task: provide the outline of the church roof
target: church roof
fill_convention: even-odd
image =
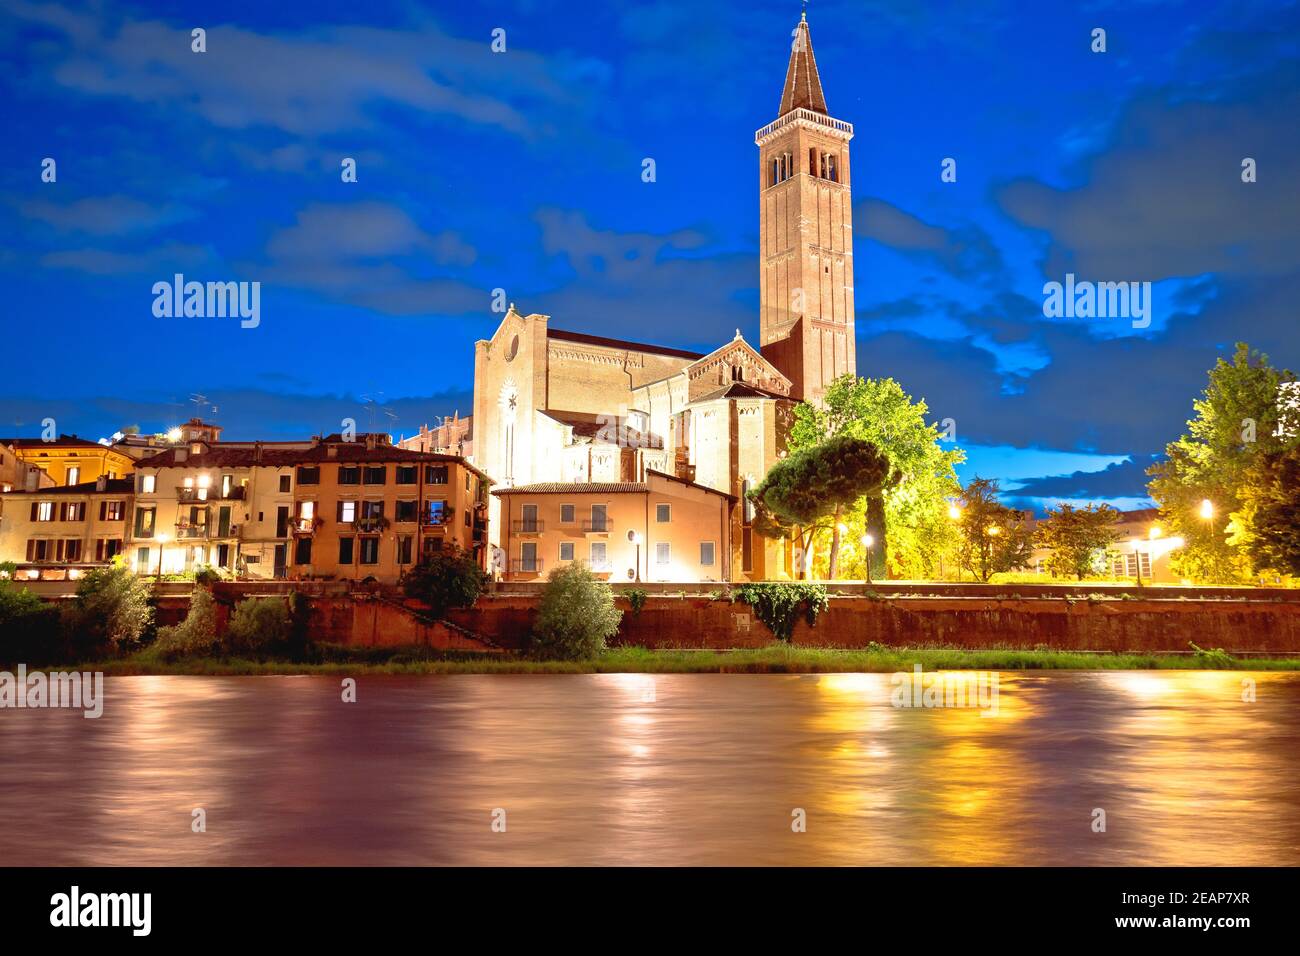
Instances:
[[[587,334],[549,327],[547,333],[548,338],[620,349],[692,359],[702,358],[702,353],[679,349]]]
[[[807,21],[803,18],[796,29],[778,116],[782,116],[793,110],[801,108],[829,115],[814,56]]]
[[[743,382],[731,382],[714,391],[695,398],[692,403],[702,402],[725,398],[755,398],[791,400],[789,395],[785,395]]]
[[[589,413],[563,411],[546,409],[541,414],[571,428],[574,436],[619,445],[623,447],[663,449],[664,445],[662,437],[650,432],[641,432],[627,424],[627,419],[614,416],[601,416]]]

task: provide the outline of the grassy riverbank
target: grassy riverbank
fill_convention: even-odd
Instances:
[[[320,663],[300,663],[204,658],[166,662],[144,653],[128,658],[80,665],[80,669],[100,670],[108,674],[249,675],[339,674],[414,675],[497,673],[540,674],[569,673],[790,673],[889,672],[908,669],[919,663],[924,669],[1027,670],[1235,669],[1240,670],[1300,670],[1300,658],[1235,658],[1217,651],[1176,655],[1088,653],[1049,650],[908,648],[852,650],[826,649],[774,644],[762,648],[725,651],[669,650],[652,651],[635,647],[614,648],[585,661],[540,661],[504,655],[439,654],[426,648],[326,648]]]

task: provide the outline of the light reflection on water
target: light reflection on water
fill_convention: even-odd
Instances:
[[[89,721],[72,711],[0,710],[0,861],[8,865],[229,864],[1101,864],[1296,865],[1300,855],[1300,675],[1232,672],[1075,672],[1001,675],[998,716],[983,717],[974,709],[895,709],[889,675],[512,675],[359,679],[358,703],[342,704],[338,678],[109,677],[103,718]],[[207,812],[207,833],[191,833],[191,810]],[[492,809],[506,810],[507,833],[491,832]],[[807,833],[790,830],[795,807],[807,814]],[[1092,832],[1094,808],[1106,811],[1107,833]],[[1257,683],[1255,702],[1241,701],[1245,676]]]

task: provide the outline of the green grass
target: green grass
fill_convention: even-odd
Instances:
[[[79,668],[120,675],[150,674],[226,675],[363,674],[420,675],[484,673],[782,673],[893,672],[921,664],[924,669],[1035,670],[1229,669],[1244,670],[1300,670],[1300,658],[1237,658],[1215,651],[1179,655],[1090,653],[1051,650],[924,648],[827,649],[774,644],[762,648],[725,651],[695,650],[649,650],[638,647],[619,647],[588,661],[541,661],[509,655],[440,654],[427,648],[325,648],[324,661],[309,664],[238,659],[194,659],[168,663],[142,654],[124,659],[82,664]]]

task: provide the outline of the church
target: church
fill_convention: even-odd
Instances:
[[[850,149],[853,125],[829,114],[805,17],[795,29],[777,117],[757,131],[760,240],[760,310],[757,348],[737,330],[733,339],[706,353],[565,330],[545,314],[521,312],[512,303],[492,337],[475,343],[473,417],[452,419],[401,442],[407,449],[462,454],[494,480],[489,523],[494,569],[510,580],[539,579],[567,561],[583,561],[612,581],[736,581],[790,578],[793,558],[788,542],[766,540],[753,533],[745,495],[782,455],[795,404],[818,401],[834,378],[855,371]]]

